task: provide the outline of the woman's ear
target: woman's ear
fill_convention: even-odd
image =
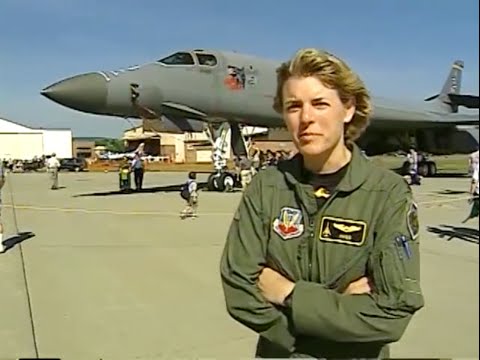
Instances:
[[[345,105],[346,115],[345,113],[344,123],[350,123],[352,120],[355,114],[356,109],[355,105],[355,101],[353,98],[349,100]]]

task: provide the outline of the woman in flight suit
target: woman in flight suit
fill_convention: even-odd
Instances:
[[[259,334],[256,357],[378,358],[388,355],[388,344],[399,340],[415,312],[424,306],[424,302],[419,283],[419,249],[417,208],[408,185],[401,176],[376,166],[367,160],[354,142],[367,127],[372,108],[368,92],[359,77],[341,60],[328,53],[312,49],[304,49],[277,69],[277,91],[273,108],[282,115],[298,152],[296,156],[258,173],[245,192],[232,221],[220,264],[221,277],[227,309],[233,318]]]

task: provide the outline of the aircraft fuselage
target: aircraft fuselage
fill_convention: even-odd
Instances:
[[[274,111],[272,106],[276,87],[276,70],[280,63],[244,54],[213,50],[192,50],[178,52],[157,61],[119,71],[100,71],[79,75],[63,80],[48,87],[42,91],[43,95],[67,107],[88,113],[111,116],[140,118],[139,106],[160,117],[171,119],[173,127],[177,124],[183,124],[178,129],[199,129],[199,122],[226,122],[273,128],[285,127],[282,117]],[[460,125],[478,125],[478,115],[464,115],[456,112],[458,108],[450,102],[448,95],[460,93],[462,61],[455,61],[440,94],[432,97],[427,101],[406,103],[372,96],[373,110],[369,130],[379,133],[395,130],[403,131],[410,130],[452,132]],[[135,105],[132,101],[132,85],[137,93]]]
[[[158,61],[118,71],[104,71],[86,74],[64,80],[45,89],[42,93],[53,100],[80,111],[97,114],[124,117],[139,117],[137,110],[132,106],[130,86],[136,83],[139,95],[138,103],[160,115],[186,118],[212,122],[221,121],[237,122],[248,125],[270,127],[284,127],[282,117],[274,111],[272,107],[276,86],[276,69],[280,63],[251,56],[229,52],[196,50],[192,51],[179,52]],[[435,113],[422,104],[401,104],[385,99],[372,97],[374,108],[371,126],[375,128],[403,128],[407,125],[415,128],[448,125],[446,121],[447,114]],[[80,81],[83,76],[83,85],[83,99],[76,102],[73,98],[73,91],[64,91],[63,95],[56,94],[55,88],[68,87],[65,82]],[[96,86],[96,89],[89,89],[88,81]],[[95,94],[97,101],[88,101],[89,97],[93,99]],[[105,97],[101,102],[97,99],[101,97]],[[105,87],[100,92],[99,86]]]

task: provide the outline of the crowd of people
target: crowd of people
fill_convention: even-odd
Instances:
[[[46,165],[46,161],[49,156],[44,155],[39,157],[36,156],[31,159],[27,160],[17,159],[4,159],[2,164],[4,168],[10,171],[15,172],[38,171],[45,169]]]
[[[267,167],[276,165],[281,161],[290,159],[294,152],[282,150],[274,151],[270,150],[262,151],[253,143],[249,152],[249,156],[234,156],[234,173],[236,176],[238,181],[241,185],[242,189],[245,189],[251,181],[254,175],[262,169],[266,169]]]

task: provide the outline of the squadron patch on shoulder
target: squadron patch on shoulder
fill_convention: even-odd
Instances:
[[[303,218],[301,210],[293,208],[287,207],[283,207],[280,212],[279,216],[274,220],[273,225],[273,230],[281,237],[285,240],[295,238],[301,235],[304,231],[304,226],[302,222],[302,218]]]
[[[366,237],[367,224],[362,221],[338,218],[326,216],[322,218],[319,236],[319,239],[326,242],[333,242],[356,246],[360,246],[364,244]]]
[[[418,211],[418,207],[416,203],[412,202],[407,213],[407,224],[408,230],[412,239],[416,239],[418,237],[419,233],[419,228]]]

